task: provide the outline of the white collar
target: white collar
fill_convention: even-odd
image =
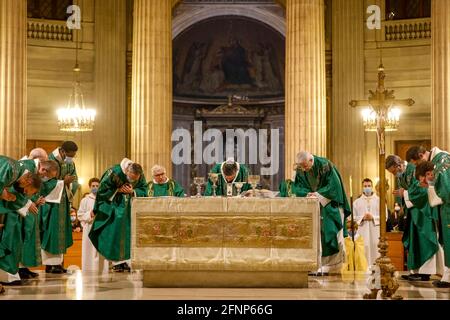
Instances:
[[[96,199],[96,195],[92,194],[94,193],[90,193],[86,196],[94,200]]]
[[[430,160],[431,161],[440,153],[442,152],[447,153],[448,153],[448,152],[441,150],[437,147],[435,147],[431,149],[431,153]]]
[[[60,162],[64,162],[64,161],[61,156],[59,151],[60,149],[61,148],[56,148],[52,153],[56,159]]]
[[[128,167],[130,165],[134,163],[133,161],[127,158],[125,158],[121,161],[120,166],[121,168],[123,173],[126,174],[126,170]]]
[[[36,169],[36,173],[37,173],[39,169],[39,165],[40,163],[39,159],[35,159],[32,161],[34,161]]]
[[[234,183],[237,178],[238,175],[240,171],[240,164],[238,162],[234,162],[237,164],[237,169],[235,177],[231,183]],[[220,171],[221,171],[222,176],[226,183],[228,183],[225,178],[224,171],[223,173],[223,168],[226,162],[223,162],[221,165]]]
[[[162,183],[157,183],[153,178],[153,183],[156,184],[160,185],[161,184],[165,184],[169,182],[169,178],[167,177],[166,176],[166,181]]]

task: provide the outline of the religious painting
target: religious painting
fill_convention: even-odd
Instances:
[[[198,23],[181,34],[174,40],[173,61],[173,78],[174,96],[179,97],[208,98],[223,98],[236,93],[255,98],[263,98],[280,97],[284,95],[284,87],[285,41],[282,35],[267,25],[252,19],[239,17],[220,17],[203,21]]]

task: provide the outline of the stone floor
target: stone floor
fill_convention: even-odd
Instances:
[[[199,288],[180,289],[142,288],[142,274],[139,270],[131,273],[116,273],[101,277],[94,274],[84,274],[80,271],[75,270],[73,274],[59,275],[47,275],[41,271],[38,280],[31,280],[26,285],[18,287],[5,287],[6,293],[0,296],[0,300],[119,300],[127,300],[131,299],[140,300],[235,300],[247,299],[256,300],[345,300],[362,299],[363,294],[367,292],[366,285],[366,276],[348,276],[344,278],[340,276],[314,277],[309,277],[309,289],[250,289],[232,288],[228,289],[218,288],[205,289]],[[398,292],[405,299],[450,300],[450,289],[439,289],[432,286],[431,282],[410,282],[401,280]]]

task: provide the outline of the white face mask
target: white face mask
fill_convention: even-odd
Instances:
[[[73,158],[72,157],[68,157],[66,156],[64,160],[66,162],[64,163],[71,164],[73,163]]]
[[[40,179],[44,182],[46,182],[50,180],[50,178],[49,177],[45,176]]]
[[[398,206],[395,206],[394,210],[396,211],[400,211],[402,209]]]

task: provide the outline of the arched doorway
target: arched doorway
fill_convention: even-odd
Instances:
[[[274,175],[262,175],[263,187],[277,189],[284,174],[284,97],[285,37],[280,31],[252,17],[235,15],[220,15],[198,21],[188,26],[182,31],[178,30],[173,42],[173,129],[182,128],[190,131],[194,139],[194,122],[201,123],[203,132],[213,128],[225,133],[227,129],[255,130],[258,134],[261,130],[268,132],[267,142],[270,147],[275,143],[278,148],[269,150],[268,155],[274,160],[274,152],[278,152],[278,167]],[[173,165],[173,176],[189,191],[192,178],[196,176],[206,176],[211,164],[194,164]],[[254,174],[261,174],[261,167],[268,167],[258,159],[257,163],[246,157],[245,162]],[[272,130],[278,130],[278,136],[271,136]],[[233,96],[239,98],[229,100]],[[203,142],[204,147],[209,142]]]

